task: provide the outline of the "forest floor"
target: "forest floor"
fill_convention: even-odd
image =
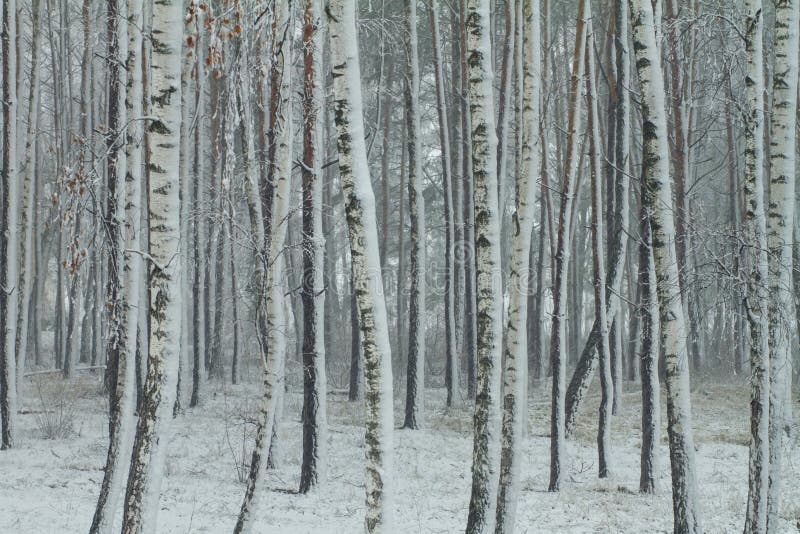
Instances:
[[[102,477],[106,452],[107,404],[98,377],[87,374],[68,383],[47,374],[27,382],[16,449],[0,453],[0,533],[82,533],[88,530]],[[522,487],[517,518],[517,532],[672,532],[669,462],[665,422],[659,449],[658,492],[655,496],[639,494],[640,394],[635,384],[626,384],[619,416],[613,419],[613,477],[605,481],[597,480],[595,443],[597,392],[593,391],[579,420],[576,438],[568,443],[567,474],[561,493],[547,493],[549,454],[549,386],[531,386],[529,437],[525,443]],[[254,431],[254,416],[260,400],[257,384],[234,386],[208,383],[201,407],[187,410],[173,422],[159,517],[160,533],[227,533],[233,529],[245,488],[242,458],[248,459]],[[301,456],[300,391],[287,394],[283,421],[279,428],[278,467],[267,475],[269,494],[258,514],[257,532],[304,533],[361,533],[364,513],[363,407],[334,392],[329,396],[330,464],[327,484],[310,495],[297,495]],[[464,403],[456,409],[444,410],[443,391],[429,388],[424,429],[395,431],[395,464],[397,495],[394,505],[398,533],[463,533],[470,491],[472,410]],[[707,532],[741,532],[746,505],[748,452],[747,447],[748,390],[746,384],[720,385],[700,380],[693,387],[694,426],[697,444],[698,480],[704,526]],[[800,444],[797,437],[784,469],[783,532],[798,532],[800,521]],[[395,421],[401,421],[401,404],[397,401]]]

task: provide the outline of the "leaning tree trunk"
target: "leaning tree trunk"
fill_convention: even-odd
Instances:
[[[761,0],[745,0],[745,43],[747,68],[745,81],[747,102],[744,115],[745,131],[745,160],[744,183],[745,209],[744,228],[747,257],[743,263],[747,266],[747,290],[745,302],[750,338],[750,364],[751,368],[749,476],[747,510],[744,530],[745,534],[765,534],[767,530],[767,497],[770,467],[769,424],[770,376],[769,361],[769,295],[767,291],[768,259],[763,171],[764,167],[764,145],[763,13]]]
[[[0,184],[0,286],[0,366],[0,422],[2,426],[2,437],[0,446],[3,450],[13,447],[17,410],[15,341],[18,291],[14,288],[18,279],[18,269],[17,214],[18,210],[17,195],[18,174],[17,169],[17,142],[16,49],[16,0],[4,0],[2,10],[2,62],[3,66],[2,83],[2,176]]]
[[[572,63],[572,75],[570,87],[565,175],[560,194],[561,198],[555,254],[555,272],[553,276],[553,312],[550,353],[552,370],[552,395],[550,469],[549,491],[559,491],[562,477],[561,472],[565,454],[565,398],[566,360],[565,356],[566,338],[567,269],[570,261],[573,202],[577,193],[577,174],[579,163],[578,137],[581,126],[580,100],[582,95],[584,72],[587,28],[584,21],[592,15],[588,0],[582,0],[579,5],[576,26],[576,37]]]
[[[142,56],[142,0],[127,0],[127,26],[120,24],[119,39],[126,39],[125,43],[120,42],[120,54],[127,52],[126,62],[127,94],[125,100],[127,116],[133,119],[126,127],[125,227],[123,231],[125,240],[123,299],[121,308],[123,315],[119,331],[120,350],[118,354],[116,374],[109,419],[109,442],[103,480],[89,534],[112,532],[120,495],[124,487],[129,468],[136,420],[135,415],[137,329],[142,278],[142,258],[136,251],[140,250],[142,179],[142,151],[143,131],[141,119],[143,115]]]
[[[284,256],[283,256],[291,192],[292,140],[291,63],[291,37],[284,38],[292,25],[293,3],[281,3],[274,13],[273,31],[275,36],[273,55],[278,61],[273,67],[277,73],[278,101],[275,113],[276,123],[272,125],[275,142],[274,159],[274,200],[268,205],[271,195],[265,200],[262,195],[262,217],[271,219],[263,221],[265,230],[268,224],[272,225],[268,236],[265,231],[266,271],[263,286],[266,300],[260,313],[265,314],[263,328],[266,332],[266,347],[261,348],[265,353],[262,400],[246,491],[234,531],[236,534],[252,531],[255,515],[264,493],[264,478],[268,456],[274,436],[276,417],[284,386],[284,371],[286,351],[286,316],[284,308],[283,273]]]
[[[770,150],[769,204],[767,214],[767,242],[769,254],[768,286],[771,297],[769,312],[770,387],[769,436],[770,455],[767,527],[769,531],[779,531],[780,490],[784,451],[789,450],[791,443],[792,412],[791,401],[792,361],[791,353],[794,331],[792,284],[793,257],[791,244],[793,238],[795,195],[795,177],[798,71],[798,25],[800,0],[780,0],[776,3],[775,24],[775,60],[773,72],[773,95]]]
[[[330,0],[328,8],[335,119],[340,172],[350,239],[351,254],[360,318],[360,325],[365,364],[366,400],[366,434],[365,438],[366,474],[366,531],[370,533],[394,532],[395,528],[392,520],[393,476],[393,448],[392,379],[391,354],[385,302],[380,268],[374,194],[371,186],[364,135],[360,71],[355,20],[355,4],[348,0]]]
[[[306,0],[303,22],[304,72],[303,112],[304,116],[303,191],[303,281],[302,289],[303,309],[303,362],[304,394],[303,417],[303,453],[300,482],[300,492],[305,493],[325,480],[327,464],[327,425],[326,376],[324,335],[324,258],[325,240],[322,230],[322,182],[323,126],[320,114],[323,105],[322,80],[323,29],[321,25],[322,9],[321,0]]]
[[[474,430],[471,498],[466,532],[470,534],[492,533],[495,527],[501,447],[502,412],[501,408],[502,284],[500,240],[500,217],[497,193],[497,140],[494,112],[492,50],[490,35],[490,0],[469,0],[466,4],[466,51],[468,59],[469,103],[472,139],[475,268],[476,272],[477,362],[477,391],[474,415]]]
[[[153,4],[152,53],[152,114],[155,118],[148,128],[150,137],[149,206],[149,260],[150,326],[147,374],[134,444],[123,517],[122,534],[137,534],[141,532],[155,532],[164,460],[176,390],[180,352],[181,309],[181,262],[176,260],[180,254],[180,109],[181,49],[183,24],[181,3],[176,0],[162,0]]]
[[[615,145],[614,215],[613,230],[609,245],[609,257],[606,293],[607,317],[611,319],[617,316],[621,303],[620,297],[627,246],[629,207],[628,198],[629,192],[630,114],[629,78],[630,58],[628,46],[628,17],[627,0],[615,0],[615,46],[617,69],[616,87],[617,99]],[[567,390],[565,415],[567,436],[571,434],[582,402],[590,385],[598,363],[597,350],[599,339],[599,324],[595,320]]]
[[[445,84],[442,61],[438,0],[432,0],[429,9],[433,43],[434,69],[436,85],[437,111],[439,122],[439,131],[442,167],[442,185],[444,200],[445,232],[445,270],[444,299],[445,327],[445,383],[447,391],[446,403],[448,407],[452,406],[458,393],[458,364],[456,340],[455,291],[454,281],[455,273],[455,234],[453,200],[453,189],[451,148]]]
[[[665,352],[668,422],[673,497],[674,529],[676,533],[702,533],[696,482],[695,453],[692,427],[687,336],[683,308],[679,292],[677,259],[675,245],[675,226],[672,206],[664,83],[659,55],[655,39],[652,4],[646,0],[629,0],[630,16],[639,82],[642,95],[642,112],[644,143],[643,167],[644,185],[647,190],[647,208],[650,219],[660,316],[662,350]]]
[[[522,130],[521,152],[516,187],[516,209],[513,219],[513,246],[508,281],[510,298],[504,351],[502,445],[495,533],[514,532],[516,510],[521,483],[522,446],[527,424],[527,396],[528,344],[527,337],[529,278],[532,234],[534,221],[533,211],[536,201],[537,179],[540,168],[540,145],[539,127],[540,81],[541,77],[539,0],[523,0],[522,15],[518,22],[522,31],[522,68],[519,74],[522,96],[521,118]]]
[[[590,230],[593,253],[593,278],[595,319],[598,324],[600,339],[598,344],[601,390],[601,398],[598,416],[598,478],[606,478],[610,476],[610,464],[612,457],[610,452],[612,403],[615,397],[615,385],[612,376],[611,354],[609,344],[609,322],[606,312],[606,277],[603,238],[604,234],[603,193],[601,162],[602,155],[598,107],[598,97],[595,85],[595,58],[590,53],[594,34],[591,20],[589,20],[587,42],[587,85],[588,127],[590,139],[591,195],[592,217]],[[617,328],[621,328],[621,324],[617,323]]]
[[[403,428],[417,429],[424,412],[425,339],[427,318],[426,301],[425,201],[423,193],[422,158],[419,93],[420,81],[417,35],[416,0],[406,0],[407,7],[406,24],[406,48],[408,56],[406,98],[406,114],[408,126],[408,144],[409,172],[408,179],[409,213],[411,225],[410,242],[410,271],[411,283],[409,299],[409,337],[407,371],[405,417]]]

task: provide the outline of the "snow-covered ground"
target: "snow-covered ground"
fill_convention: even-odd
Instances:
[[[0,533],[80,533],[88,530],[101,480],[106,451],[107,405],[97,377],[85,376],[67,384],[45,375],[28,384],[16,449],[0,453]],[[656,496],[638,495],[639,463],[639,390],[627,383],[620,415],[613,420],[613,477],[605,482],[597,480],[594,438],[598,398],[594,391],[579,421],[576,440],[568,442],[567,481],[560,493],[547,493],[549,454],[549,386],[542,384],[531,387],[529,437],[524,446],[523,485],[517,520],[517,532],[672,532],[668,450],[663,429],[659,471],[659,492]],[[224,386],[208,384],[202,407],[187,411],[174,420],[159,518],[160,533],[224,533],[232,531],[245,488],[240,478],[242,454],[248,458],[259,396],[258,385]],[[266,477],[270,492],[257,516],[259,533],[360,533],[364,512],[362,407],[335,393],[329,396],[330,464],[328,483],[311,495],[297,495],[301,452],[300,391],[287,395],[283,421],[279,428],[279,466]],[[395,432],[397,498],[395,506],[397,533],[463,533],[468,508],[471,456],[471,410],[466,406],[446,412],[441,390],[429,389],[424,430]],[[693,403],[704,527],[707,532],[740,532],[744,517],[747,487],[747,385],[723,386],[701,383],[694,386]],[[784,470],[784,532],[800,532],[800,446],[796,442]],[[62,408],[73,413],[73,431],[67,438],[43,439],[41,425],[43,404],[52,420]],[[402,422],[398,402],[394,421]]]

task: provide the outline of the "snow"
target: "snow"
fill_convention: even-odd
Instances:
[[[597,480],[595,437],[599,390],[593,388],[578,419],[576,441],[568,441],[562,492],[547,493],[549,462],[549,381],[530,386],[528,438],[523,451],[522,489],[517,515],[517,532],[672,532],[672,520],[668,450],[665,439],[659,444],[658,491],[656,496],[638,495],[640,392],[627,383],[621,414],[611,423],[616,466],[610,481]],[[0,532],[39,534],[85,532],[89,527],[101,481],[106,449],[107,409],[99,375],[85,375],[62,387],[60,378],[45,376],[44,398],[49,400],[60,387],[76,408],[75,435],[61,440],[43,440],[36,426],[36,413],[19,415],[18,448],[0,453]],[[241,457],[243,434],[248,434],[246,459],[252,447],[253,425],[243,423],[244,416],[253,417],[261,399],[260,384],[250,383],[237,386],[210,384],[204,406],[187,411],[172,422],[172,436],[168,447],[158,533],[228,533],[235,523],[246,485],[237,479],[234,456]],[[286,417],[278,428],[282,445],[278,470],[267,472],[263,507],[258,512],[253,532],[334,533],[363,531],[364,499],[363,404],[346,402],[346,395],[329,394],[330,466],[328,482],[308,495],[295,494],[300,474],[302,387],[292,387],[286,399]],[[396,532],[461,533],[466,523],[470,487],[472,407],[462,401],[450,412],[443,411],[446,390],[430,388],[427,400],[428,425],[422,430],[395,432],[396,497],[393,501]],[[699,491],[706,532],[739,532],[743,524],[747,493],[748,384],[724,386],[703,383],[693,391]],[[791,520],[777,532],[793,532],[800,517],[800,487],[784,483],[783,515]],[[800,447],[795,447],[784,463],[784,481],[800,478]],[[25,406],[41,409],[37,386],[29,384]],[[402,395],[395,400],[396,420],[402,412]]]

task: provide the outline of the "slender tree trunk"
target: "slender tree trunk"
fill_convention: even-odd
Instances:
[[[662,349],[665,354],[669,438],[673,496],[674,528],[675,533],[702,533],[697,497],[694,441],[692,427],[687,338],[683,308],[679,294],[678,275],[678,263],[675,248],[675,227],[672,209],[664,83],[655,39],[652,4],[645,0],[629,0],[631,22],[638,75],[642,96],[642,114],[644,138],[643,174],[647,191],[646,204],[650,219],[660,315]]]
[[[744,530],[745,534],[763,534],[767,532],[767,500],[770,470],[769,404],[770,394],[769,339],[769,296],[766,283],[768,279],[768,254],[763,174],[764,164],[764,109],[763,48],[763,10],[761,0],[745,0],[745,41],[747,68],[745,81],[747,102],[744,115],[745,129],[745,162],[744,185],[745,204],[744,231],[747,248],[748,283],[745,305],[749,325],[751,378],[750,411],[750,440],[748,502]]]
[[[406,48],[408,56],[406,98],[406,113],[408,125],[408,145],[409,167],[408,181],[409,211],[411,226],[411,240],[410,271],[411,285],[409,299],[409,337],[404,428],[417,429],[424,413],[425,385],[425,340],[427,319],[426,300],[426,256],[425,203],[423,193],[422,161],[419,94],[420,80],[417,35],[416,0],[406,0],[407,16]]]
[[[322,233],[322,178],[323,126],[320,114],[323,105],[322,84],[322,55],[323,51],[322,8],[320,0],[306,0],[303,19],[304,69],[303,113],[304,117],[303,188],[303,282],[302,290],[303,306],[303,361],[304,395],[303,418],[303,459],[301,469],[300,492],[305,493],[325,480],[327,465],[327,416],[325,350],[323,335],[324,329],[324,308],[325,290],[323,276],[325,239]]]
[[[4,0],[2,10],[2,25],[0,37],[2,41],[2,175],[0,183],[0,289],[0,338],[0,422],[2,426],[0,449],[5,450],[14,447],[17,412],[15,336],[16,332],[18,288],[14,288],[18,279],[18,242],[17,221],[18,209],[17,188],[18,180],[17,157],[17,101],[15,77],[17,60],[16,53],[16,0]]]
[[[147,375],[133,449],[123,517],[122,533],[155,532],[163,468],[179,370],[181,315],[181,262],[174,260],[180,255],[180,122],[181,118],[180,95],[182,32],[175,29],[183,27],[181,3],[173,0],[163,0],[153,5],[152,52],[152,108],[150,112],[155,118],[148,128],[150,137],[149,202],[149,261],[150,323]]]
[[[264,493],[264,472],[273,440],[278,406],[285,386],[284,377],[286,350],[286,314],[284,308],[283,276],[284,250],[291,192],[292,138],[291,63],[291,32],[293,17],[293,3],[281,4],[274,12],[273,33],[273,56],[277,62],[273,66],[277,77],[274,81],[278,86],[278,97],[280,101],[276,103],[273,133],[275,142],[274,201],[268,204],[273,195],[265,194],[265,187],[262,183],[262,214],[264,220],[267,266],[264,286],[266,294],[264,330],[267,334],[263,377],[264,390],[256,434],[256,440],[252,454],[246,492],[234,530],[236,534],[252,531],[254,517]],[[269,223],[271,230],[268,237],[265,232]]]
[[[779,520],[781,481],[784,454],[791,446],[792,411],[791,398],[792,363],[791,352],[794,327],[792,285],[793,260],[791,243],[793,238],[795,200],[795,178],[798,71],[798,28],[800,0],[780,0],[775,3],[775,39],[770,146],[769,204],[767,210],[767,241],[769,256],[768,286],[770,295],[768,340],[770,355],[770,370],[769,446],[770,452],[767,530],[781,531]]]
[[[456,340],[455,293],[454,279],[455,273],[455,234],[453,200],[450,132],[442,58],[438,0],[431,0],[429,12],[433,43],[434,69],[436,84],[437,106],[442,168],[442,187],[444,195],[445,237],[444,309],[445,315],[445,381],[447,392],[446,403],[448,407],[452,406],[458,393],[458,364]]]
[[[640,492],[651,494],[656,493],[657,451],[660,440],[660,422],[661,418],[660,405],[659,360],[660,351],[659,332],[658,299],[656,288],[655,268],[653,258],[650,224],[646,207],[646,188],[642,183],[641,208],[639,227],[640,240],[639,247],[639,283],[641,290],[640,322],[642,339],[640,352],[642,385],[641,391],[642,399],[642,441],[640,459]]]
[[[128,474],[136,422],[134,414],[135,405],[137,333],[140,293],[142,289],[142,258],[137,251],[141,249],[140,233],[141,229],[142,159],[143,126],[141,121],[143,96],[142,75],[142,0],[128,0],[126,24],[121,21],[118,30],[119,39],[126,39],[125,43],[120,42],[120,54],[126,53],[126,76],[127,80],[126,113],[132,119],[126,129],[125,224],[124,233],[125,239],[123,300],[122,307],[123,316],[119,332],[120,346],[114,395],[109,420],[109,443],[103,481],[90,530],[90,534],[112,532],[118,504]]]
[[[466,51],[468,59],[469,105],[472,133],[472,142],[474,218],[475,230],[474,242],[476,277],[477,359],[477,391],[474,418],[474,430],[471,498],[466,533],[492,533],[495,527],[501,448],[502,411],[501,405],[502,309],[502,282],[500,240],[500,218],[497,194],[497,140],[494,114],[492,52],[490,39],[489,0],[468,0],[466,7]]]
[[[371,185],[365,147],[361,89],[361,77],[359,65],[354,3],[344,0],[331,0],[328,7],[331,58],[334,94],[334,113],[338,138],[339,166],[349,230],[351,254],[356,285],[365,363],[366,401],[366,428],[365,445],[366,467],[366,518],[365,525],[367,533],[394,532],[391,504],[394,493],[393,476],[393,437],[391,354],[386,311],[380,270],[374,196]]]
[[[565,454],[565,395],[566,361],[564,352],[566,343],[566,328],[567,270],[569,265],[571,246],[570,242],[572,205],[577,193],[577,174],[579,163],[578,137],[581,126],[580,100],[583,88],[587,28],[584,21],[591,16],[591,9],[587,0],[582,0],[578,8],[576,38],[572,62],[572,76],[570,86],[567,149],[565,175],[561,190],[561,203],[559,215],[553,290],[554,301],[550,352],[552,372],[551,454],[549,491],[559,491],[562,478],[561,470]]]
[[[359,324],[359,315],[354,275],[351,265],[350,288],[350,316],[351,336],[349,382],[348,400],[352,402],[358,401],[363,399],[363,390],[361,380],[361,372],[362,351]]]
[[[599,410],[597,443],[598,447],[598,478],[608,478],[611,473],[611,425],[612,405],[615,393],[611,370],[611,354],[609,344],[609,323],[605,299],[606,285],[605,259],[603,242],[604,230],[602,167],[601,159],[602,155],[598,106],[598,96],[595,86],[595,60],[591,50],[594,34],[591,20],[589,23],[587,39],[587,86],[588,128],[590,137],[591,195],[592,214],[590,231],[593,253],[593,280],[595,317],[599,326],[600,341],[598,345],[601,389],[601,398]]]
[[[530,271],[531,243],[534,222],[533,211],[536,200],[536,177],[540,170],[540,138],[539,134],[541,61],[539,0],[523,0],[520,19],[516,22],[521,28],[522,69],[519,73],[517,90],[522,92],[521,122],[522,130],[521,150],[516,187],[516,208],[513,218],[513,247],[509,272],[509,307],[504,350],[502,443],[495,533],[514,532],[517,502],[521,484],[522,445],[527,424],[527,380],[528,358],[527,325],[529,285],[527,275]]]

